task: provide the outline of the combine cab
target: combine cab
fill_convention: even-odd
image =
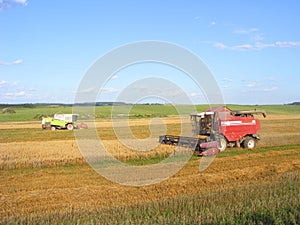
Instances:
[[[258,133],[260,129],[260,124],[259,120],[254,118],[254,114],[262,114],[265,118],[266,114],[264,110],[259,111],[255,110],[245,110],[233,111],[225,107],[216,107],[200,113],[192,113],[190,116],[193,123],[193,132],[196,137],[187,137],[168,135],[160,136],[159,139],[160,143],[179,145],[184,145],[195,146],[195,150],[201,153],[207,151],[209,148],[213,155],[216,153],[216,147],[219,151],[223,151],[228,147],[242,147],[251,149],[255,147],[258,140],[260,139]]]

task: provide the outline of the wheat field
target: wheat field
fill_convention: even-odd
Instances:
[[[59,224],[63,222],[67,224],[86,223],[102,224],[97,218],[104,218],[103,223],[109,224],[132,223],[136,224],[145,222],[158,223],[173,218],[174,221],[198,221],[215,223],[219,221],[204,213],[204,208],[199,209],[202,219],[198,218],[194,207],[205,207],[205,203],[190,200],[193,199],[204,199],[210,206],[210,213],[215,213],[220,209],[219,219],[230,215],[235,222],[236,215],[234,207],[241,204],[250,215],[257,210],[261,210],[271,222],[273,213],[277,214],[280,209],[288,204],[295,208],[299,207],[299,198],[291,198],[290,195],[299,195],[299,179],[297,179],[300,168],[300,115],[273,115],[261,119],[262,129],[260,133],[262,139],[255,150],[249,150],[230,148],[216,157],[208,168],[202,172],[199,171],[199,165],[203,159],[193,155],[189,162],[177,173],[166,180],[156,184],[139,187],[125,186],[108,180],[101,176],[88,165],[81,153],[73,134],[66,131],[41,131],[39,123],[19,122],[6,122],[0,123],[0,133],[2,137],[0,145],[0,216],[3,224],[42,224]],[[156,163],[168,156],[174,154],[175,146],[159,145],[151,151],[146,151],[142,145],[138,151],[134,151],[117,139],[113,132],[112,125],[109,121],[103,122],[97,121],[96,127],[103,144],[113,156],[122,161],[136,165]],[[148,124],[152,119],[135,119],[130,121],[133,133],[139,138],[151,137]],[[297,210],[284,213],[276,219],[291,223],[300,219]],[[163,118],[169,132],[178,132],[180,120],[172,118]],[[274,197],[269,206],[265,203],[269,200],[255,192],[255,188],[268,196],[273,196],[276,192],[278,206]],[[244,193],[242,197],[245,204],[235,201],[235,188]],[[171,213],[161,217],[154,217],[163,213],[166,209],[182,214],[181,220]],[[256,198],[260,205],[249,205],[250,198]],[[247,217],[242,221],[251,222],[255,220]],[[281,183],[290,183],[290,189]],[[119,213],[119,216],[111,217],[115,213]],[[279,191],[286,190],[286,194]],[[229,209],[226,213],[225,207]],[[258,221],[269,221],[262,219]],[[22,135],[27,132],[27,136]]]

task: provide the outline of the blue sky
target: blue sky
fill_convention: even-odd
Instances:
[[[173,43],[186,48],[197,55],[209,67],[222,91],[225,103],[248,104],[281,104],[300,101],[300,63],[300,26],[299,19],[300,1],[295,1],[185,1],[157,1],[76,1],[0,0],[0,25],[1,29],[0,44],[0,103],[49,102],[59,102],[72,103],[79,84],[89,67],[100,57],[111,50],[128,43],[146,40],[159,40]],[[179,75],[173,68],[165,68],[159,65],[142,65],[120,71],[103,87],[99,101],[114,101],[124,88],[136,80],[149,76],[161,76],[181,86],[194,103],[206,103],[200,91],[184,76]]]

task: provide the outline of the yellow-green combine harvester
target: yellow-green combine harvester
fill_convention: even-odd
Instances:
[[[78,114],[54,114],[54,118],[50,117],[42,118],[42,127],[43,129],[47,129],[47,128],[52,130],[61,129],[73,130],[75,128],[86,128],[88,127],[84,127],[84,124],[76,125],[75,122],[76,122],[78,118]]]

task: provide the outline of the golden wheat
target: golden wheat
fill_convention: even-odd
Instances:
[[[252,153],[248,150],[245,154],[223,157],[217,157],[211,165],[203,173],[199,173],[199,165],[201,158],[188,162],[182,170],[168,180],[158,184],[139,188],[123,186],[109,181],[99,175],[88,166],[77,166],[85,163],[84,158],[81,154],[74,140],[41,141],[35,141],[4,143],[0,143],[0,174],[1,178],[0,189],[0,217],[7,218],[12,215],[21,216],[26,216],[34,212],[38,214],[60,211],[66,212],[74,210],[91,209],[96,209],[114,206],[130,205],[142,202],[147,202],[174,198],[179,195],[191,195],[201,193],[208,193],[214,190],[226,190],[238,185],[245,186],[255,182],[260,183],[269,181],[286,172],[300,170],[300,149],[296,146],[290,149]],[[280,145],[287,143],[299,145],[299,120],[289,116],[285,121],[281,116],[262,118],[261,146]],[[103,140],[103,144],[113,156],[124,161],[143,157],[150,158],[156,155],[168,155],[173,153],[175,146],[161,145],[150,151],[134,151],[123,145],[120,140]],[[137,126],[149,123],[145,120],[139,120],[131,124]],[[112,126],[109,122],[105,124],[97,122],[97,127],[104,126]],[[70,164],[76,166],[68,167],[56,167]],[[18,127],[27,126],[29,124],[19,124]],[[179,124],[170,119],[169,123]],[[21,168],[16,170],[8,168]]]

